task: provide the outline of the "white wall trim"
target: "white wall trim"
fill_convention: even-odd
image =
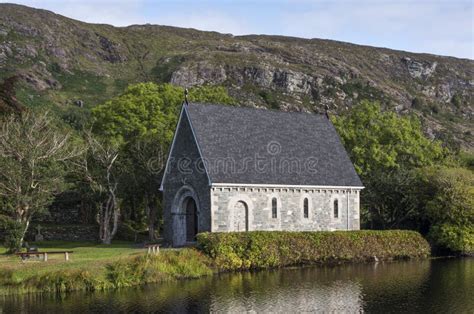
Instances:
[[[230,183],[212,183],[211,186],[214,187],[254,187],[259,188],[257,187],[264,188],[285,188],[308,189],[330,189],[361,190],[366,187],[360,186],[361,187],[353,186],[335,186],[313,185],[295,185],[273,184],[252,184]]]

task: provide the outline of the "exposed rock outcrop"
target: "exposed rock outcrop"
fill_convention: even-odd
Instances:
[[[360,100],[367,99],[380,102],[386,108],[401,114],[414,113],[421,117],[425,126],[434,135],[451,134],[455,141],[474,149],[474,102],[474,60],[411,53],[326,40],[257,35],[241,36],[156,25],[136,25],[118,28],[107,25],[87,24],[45,11],[12,4],[0,4],[0,69],[5,73],[19,75],[31,90],[42,92],[38,96],[65,102],[80,99],[92,106],[118,94],[130,83],[147,81],[168,82],[187,87],[206,84],[220,84],[226,86],[233,97],[246,106],[268,107],[286,110],[321,112],[326,105],[334,114],[349,109]],[[30,97],[23,92],[27,104]]]

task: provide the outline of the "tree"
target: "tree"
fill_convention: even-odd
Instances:
[[[94,136],[90,133],[86,133],[87,151],[80,160],[76,163],[76,167],[79,171],[79,176],[82,177],[83,181],[88,187],[98,207],[96,219],[99,226],[99,238],[103,244],[110,244],[118,229],[120,214],[120,207],[118,194],[118,190],[121,170],[118,164],[119,152],[118,144],[114,144]]]
[[[362,212],[365,219],[365,224],[373,228],[396,228],[420,226],[422,218],[420,211],[422,207],[418,200],[416,186],[418,180],[414,171],[418,168],[444,162],[449,151],[442,147],[440,142],[431,140],[424,136],[419,120],[414,116],[398,116],[395,112],[383,111],[378,103],[363,101],[357,105],[346,115],[333,118],[333,122],[356,169],[366,187],[362,196]]]
[[[137,190],[141,196],[147,219],[147,227],[150,241],[156,241],[156,222],[161,208],[161,204],[159,196],[159,190],[162,173],[166,161],[165,157],[166,151],[156,142],[159,142],[152,136],[147,138],[143,137],[131,143],[124,149],[128,165],[125,167],[131,171],[126,171],[125,181],[133,183],[128,185],[127,195],[137,195]]]
[[[420,230],[425,228],[425,221],[421,211],[423,203],[418,194],[419,183],[419,177],[417,171],[402,168],[397,170],[387,171],[375,171],[365,176],[365,191],[362,199],[368,210],[362,212],[364,221],[368,222],[368,226],[372,228],[389,229],[407,228]]]
[[[468,169],[460,168],[432,167],[424,170],[424,183],[429,194],[426,206],[428,216],[433,223],[448,223],[458,225],[474,224],[474,173]]]
[[[362,101],[347,115],[333,118],[334,124],[351,158],[358,173],[363,176],[374,170],[389,170],[403,168],[415,168],[434,164],[444,159],[447,152],[438,141],[428,139],[423,133],[419,120],[414,116],[399,116],[395,113],[390,111],[383,111],[378,103],[374,102]]]
[[[95,133],[103,135],[121,144],[146,136],[156,135],[165,146],[171,142],[178,117],[180,107],[184,99],[184,88],[169,84],[139,83],[128,87],[124,93],[93,109],[92,114],[95,120],[94,127]],[[206,102],[226,104],[232,104],[236,101],[229,96],[223,87],[209,86],[192,87],[189,92],[189,101]]]
[[[81,149],[73,147],[69,133],[55,127],[48,113],[39,113],[25,112],[19,116],[11,115],[3,119],[0,134],[0,195],[2,206],[0,213],[4,221],[9,220],[8,224],[21,230],[20,236],[14,247],[10,247],[11,251],[17,250],[22,243],[32,218],[37,215],[47,211],[47,206],[51,203],[53,196],[64,188],[64,176],[66,163],[81,154]]]
[[[168,84],[140,83],[128,87],[123,94],[110,100],[105,103],[94,108],[92,114],[95,122],[93,129],[95,133],[105,137],[120,146],[122,155],[122,160],[121,164],[127,167],[125,179],[127,180],[128,191],[133,191],[134,198],[139,198],[144,207],[147,214],[150,240],[155,240],[155,223],[159,208],[160,198],[158,189],[168,149],[171,143],[178,118],[180,107],[184,99],[184,88]],[[236,101],[229,96],[223,87],[208,86],[192,87],[189,92],[189,101],[232,104]]]
[[[425,208],[427,217],[431,223],[429,237],[438,245],[449,249],[455,251],[474,253],[474,173],[470,170],[462,168],[431,167],[423,169],[422,176],[423,183],[425,187],[425,200],[426,204]]]

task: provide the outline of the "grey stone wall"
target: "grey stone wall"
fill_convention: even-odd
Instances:
[[[212,213],[212,231],[219,232],[242,231],[237,229],[235,220],[240,218],[234,212],[234,206],[240,207],[239,201],[248,205],[248,216],[249,230],[274,230],[305,231],[360,230],[359,205],[360,190],[356,189],[309,189],[287,188],[236,187],[212,187],[211,191]],[[271,198],[277,197],[277,218],[272,218]],[[304,198],[308,198],[309,204],[308,218],[304,218],[303,202]],[[333,205],[336,198],[338,202],[338,218],[334,218]]]
[[[98,225],[49,225],[41,224],[41,233],[45,241],[83,241],[96,242],[100,239],[98,238],[99,230]],[[32,224],[28,230],[26,237],[26,241],[34,241],[37,233],[36,224]]]
[[[173,230],[173,218],[172,213],[174,204],[178,191],[185,186],[191,187],[196,193],[199,210],[198,213],[198,232],[211,231],[210,210],[210,190],[208,178],[200,162],[200,156],[198,148],[193,136],[189,121],[184,112],[178,127],[174,146],[170,154],[170,162],[163,186],[163,191],[164,211],[163,215],[164,221],[164,237],[166,242],[172,243],[173,236],[173,232],[178,232],[178,230]]]

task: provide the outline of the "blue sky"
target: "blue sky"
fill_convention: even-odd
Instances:
[[[43,1],[23,0],[13,2],[39,8],[44,8],[69,17],[87,22],[104,23],[120,26],[145,23],[186,27],[236,34],[275,34],[311,38],[323,38],[416,52],[423,52],[474,59],[474,0],[421,0],[417,1],[401,0],[392,1],[386,0],[335,0],[331,1],[303,0],[219,1],[175,0],[159,1],[139,0],[135,1],[115,0],[47,0]]]

